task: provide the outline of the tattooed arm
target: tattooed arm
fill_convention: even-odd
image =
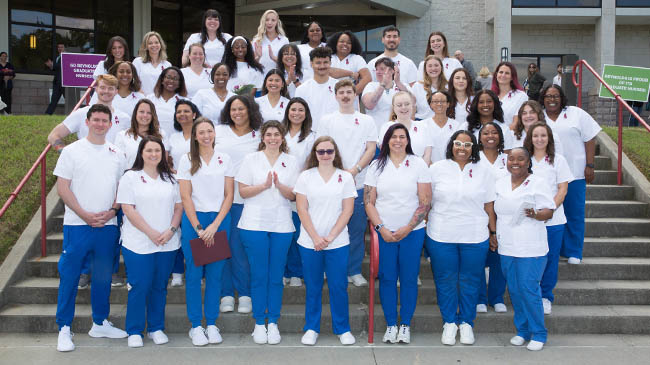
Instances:
[[[401,240],[405,237],[423,221],[426,217],[431,207],[432,192],[430,183],[418,183],[418,195],[419,203],[417,208],[408,224],[394,232],[394,236],[397,241]]]
[[[377,195],[377,191],[375,186],[364,185],[364,203],[367,215],[373,227],[383,223],[377,210],[375,206]],[[384,226],[379,231],[382,237],[385,242],[395,242],[394,234],[389,229]]]

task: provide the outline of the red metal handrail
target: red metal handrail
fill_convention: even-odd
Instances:
[[[2,217],[14,201],[38,167],[40,164],[41,168],[41,179],[40,184],[41,196],[41,256],[44,257],[47,255],[46,248],[46,237],[47,233],[46,216],[46,156],[52,147],[51,143],[47,145],[27,173],[21,180],[17,187],[9,196],[7,200],[0,210],[0,219]],[[90,98],[90,92],[95,85],[95,81],[93,81],[77,104],[74,107],[73,112],[79,108],[84,100],[88,105]]]
[[[618,150],[617,173],[617,184],[622,185],[622,150],[623,142],[622,138],[623,134],[623,123],[622,112],[624,107],[635,117],[648,132],[650,132],[650,126],[624,101],[619,94],[614,91],[590,65],[584,60],[578,60],[574,65],[572,71],[572,82],[578,89],[577,106],[582,108],[582,95],[583,73],[583,66],[587,68],[596,78],[614,97],[618,103],[618,134],[617,138]],[[579,75],[579,81],[576,80],[576,69],[578,69]]]
[[[373,226],[369,221],[370,241],[370,257],[369,280],[369,301],[368,305],[369,311],[368,338],[368,343],[371,344],[374,342],[374,316],[375,294],[375,280],[378,274],[379,254],[378,235]]]

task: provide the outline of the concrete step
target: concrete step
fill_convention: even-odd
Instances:
[[[600,185],[588,184],[586,191],[586,196],[587,200],[630,200],[634,199],[635,191],[633,186],[621,185]]]
[[[610,157],[604,156],[595,156],[594,163],[596,171],[597,170],[611,170],[612,168],[612,161]]]
[[[617,172],[614,170],[595,170],[595,178],[593,182],[593,184],[600,185],[615,185],[617,182]]]
[[[650,219],[644,218],[585,218],[585,237],[618,237],[641,236],[650,236]]]
[[[650,237],[586,237],[584,242],[583,255],[585,257],[650,257]]]
[[[618,200],[587,200],[585,207],[585,216],[588,218],[643,218],[647,217],[648,208],[648,204],[643,202],[628,200],[630,201]]]

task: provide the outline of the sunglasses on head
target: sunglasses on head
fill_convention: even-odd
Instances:
[[[473,144],[472,142],[463,142],[458,140],[454,140],[453,143],[454,147],[458,147],[458,148],[462,147],[466,148],[470,148],[474,145]]]
[[[331,155],[335,152],[334,149],[323,149],[319,150],[316,150],[316,153],[321,156],[325,154]]]

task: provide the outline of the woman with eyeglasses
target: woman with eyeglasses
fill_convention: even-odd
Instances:
[[[434,163],[430,168],[432,183],[432,208],[429,213],[427,224],[426,248],[431,255],[431,265],[434,276],[438,303],[444,324],[441,342],[446,345],[455,345],[457,332],[460,328],[460,343],[470,345],[474,343],[473,327],[481,282],[488,248],[496,248],[496,219],[493,204],[495,198],[494,187],[494,176],[491,170],[480,162],[479,148],[473,134],[465,130],[459,130],[452,135],[447,146],[446,159]]]
[[[450,107],[451,95],[445,91],[437,91],[432,93],[428,102],[434,113],[433,117],[429,118],[424,121],[428,127],[431,136],[430,140],[432,144],[431,164],[445,159],[448,143],[451,135],[461,128],[464,124],[450,117],[453,111]]]
[[[163,130],[168,137],[175,131],[173,126],[175,106],[179,100],[186,99],[187,91],[183,74],[177,67],[172,66],[165,69],[159,76],[154,89],[154,93],[147,96],[147,99],[151,100],[155,105],[161,130]]]
[[[262,95],[261,97],[255,99],[255,101],[259,106],[260,112],[264,123],[271,120],[280,120],[284,117],[286,108],[289,102],[286,82],[284,78],[284,73],[277,69],[271,69],[267,74],[263,82]]]
[[[431,179],[426,162],[412,152],[409,130],[402,123],[392,124],[383,136],[380,155],[371,164],[365,179],[364,195],[365,207],[369,220],[379,234],[379,293],[387,327],[382,342],[399,343],[410,343],[410,324],[417,303],[420,260],[425,234],[425,219],[430,208],[431,198]],[[397,283],[399,279],[400,285],[400,327],[397,326]]]
[[[291,97],[295,96],[296,88],[302,84],[302,81],[313,77],[313,70],[304,68],[306,66],[302,61],[298,47],[294,44],[288,44],[281,47],[279,52],[279,56],[277,64],[277,68],[283,75],[289,96]]]

